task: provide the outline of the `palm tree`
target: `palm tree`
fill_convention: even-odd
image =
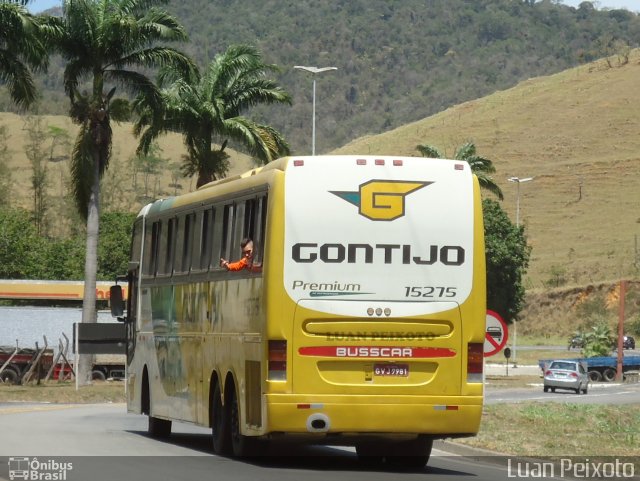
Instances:
[[[291,97],[274,81],[266,78],[266,72],[275,70],[276,66],[264,64],[259,52],[253,47],[245,45],[230,46],[223,54],[217,55],[202,75],[197,70],[191,73],[165,69],[160,76],[160,84],[164,86],[161,106],[157,109],[144,95],[138,98],[135,106],[140,115],[134,130],[140,137],[139,151],[146,152],[158,135],[174,130],[183,134],[188,153],[181,170],[185,176],[197,175],[197,187],[225,176],[229,168],[228,155],[225,151],[228,141],[234,142],[261,162],[266,163],[289,152],[289,147],[282,135],[270,126],[257,123],[240,114],[256,104],[291,103]],[[217,140],[219,147],[213,147]]]
[[[483,188],[496,195],[501,200],[503,200],[503,194],[500,188],[489,174],[494,173],[495,169],[491,160],[477,155],[475,143],[467,142],[457,149],[453,159],[465,161],[470,165],[472,171],[477,177],[481,188]],[[424,144],[416,147],[419,152],[425,157],[434,158],[444,158],[443,154],[436,148],[430,145]]]
[[[120,85],[134,95],[144,94],[149,99],[159,99],[158,89],[149,78],[134,69],[139,68],[152,68],[172,65],[176,70],[193,68],[192,62],[181,53],[168,47],[154,46],[155,42],[187,40],[185,31],[174,17],[156,6],[169,0],[63,0],[63,16],[57,20],[60,32],[53,45],[67,63],[64,72],[64,86],[71,103],[70,116],[80,127],[73,151],[71,162],[73,190],[77,208],[87,221],[85,276],[82,322],[96,322],[96,298],[97,252],[99,225],[100,180],[109,163],[112,143],[111,121],[125,120],[128,116],[127,101],[113,98],[116,88],[107,85]],[[90,383],[91,359],[82,356],[77,379],[83,384]],[[78,91],[80,81],[90,81],[90,93]]]
[[[45,35],[46,31],[44,23],[40,18],[32,16],[25,7],[29,0],[0,0],[0,82],[7,85],[11,99],[21,108],[28,108],[35,100],[38,93],[30,70],[39,71],[46,69],[48,60],[47,40]]]

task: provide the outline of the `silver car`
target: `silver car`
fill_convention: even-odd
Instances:
[[[551,362],[544,368],[544,392],[555,392],[555,388],[573,390],[578,394],[582,393],[587,394],[590,380],[587,371],[586,366],[582,363],[574,361],[564,360],[556,360]]]

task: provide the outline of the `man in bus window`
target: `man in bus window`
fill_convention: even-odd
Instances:
[[[245,269],[254,272],[260,272],[262,267],[260,264],[254,264],[253,259],[254,258],[253,241],[249,238],[245,238],[241,241],[242,257],[238,262],[230,262],[222,257],[220,260],[220,266],[225,268],[229,271],[241,271]]]

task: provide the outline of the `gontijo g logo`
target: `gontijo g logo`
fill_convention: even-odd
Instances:
[[[434,182],[399,181],[387,180],[371,180],[360,185],[358,192],[332,191],[331,193],[343,199],[359,208],[359,214],[371,220],[382,221],[392,221],[405,215],[405,197],[409,194],[429,185]]]

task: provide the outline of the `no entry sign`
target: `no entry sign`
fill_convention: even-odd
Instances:
[[[492,356],[501,351],[507,343],[508,337],[508,330],[505,322],[500,315],[491,310],[487,310],[486,319],[486,329],[484,345],[484,357]]]

